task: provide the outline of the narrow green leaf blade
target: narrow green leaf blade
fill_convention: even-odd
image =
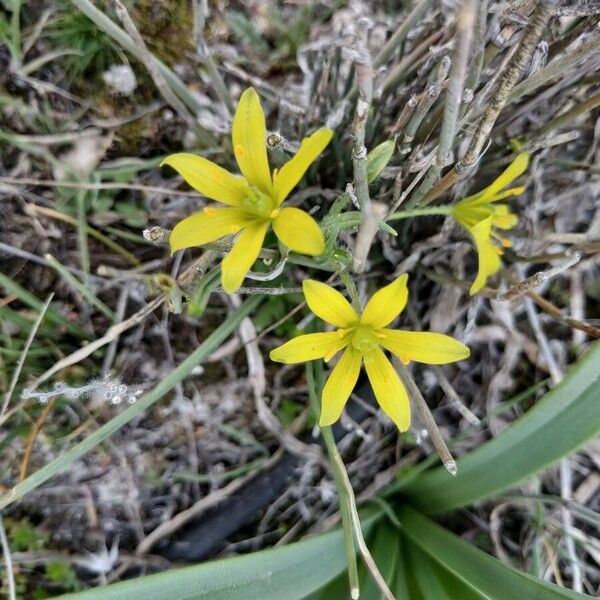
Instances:
[[[276,598],[282,600],[299,599],[322,586],[345,567],[345,556],[342,535],[338,531],[281,548],[257,552],[239,557],[211,562],[197,566],[177,569],[79,593],[63,596],[64,600],[155,600],[252,600],[263,598]]]
[[[482,551],[438,525],[411,507],[403,505],[397,513],[404,532],[409,540],[435,561],[457,580],[477,594],[490,600],[567,600],[583,600],[590,597],[540,580],[529,574],[520,572],[507,566],[500,561]],[[425,595],[426,600],[431,599]]]
[[[414,543],[407,540],[404,545],[405,551],[405,558],[415,579],[415,584],[422,598],[426,600],[487,600],[487,597],[477,592],[467,585],[453,574],[444,569],[440,564],[435,561]]]
[[[78,593],[61,596],[63,600],[198,600],[253,600],[271,598],[279,600],[300,600],[319,589],[345,569],[345,553],[342,533],[339,529],[329,533],[280,548],[265,550],[238,557],[209,562],[196,566],[172,570]],[[376,511],[369,511],[362,521],[363,529],[368,533],[382,514]]]
[[[401,489],[401,493],[409,498],[412,504],[426,513],[441,513],[461,507],[501,492],[540,471],[559,459],[572,453],[583,444],[600,433],[600,342],[597,342],[583,359],[570,371],[561,384],[546,394],[538,404],[494,439],[458,460],[457,476],[453,478],[443,467],[424,472]]]
[[[15,295],[20,301],[34,309],[40,311],[43,306],[44,302],[0,271],[0,288],[4,288],[7,293]],[[64,328],[72,334],[82,338],[89,338],[92,336],[76,324],[68,319],[57,310],[49,306],[44,319]]]
[[[393,155],[395,144],[393,140],[387,140],[374,148],[368,153],[367,160],[367,178],[369,184],[376,180],[387,165]]]

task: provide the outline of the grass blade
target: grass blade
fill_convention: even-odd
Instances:
[[[23,303],[38,311],[42,311],[44,306],[43,302],[30,292],[22,287],[12,279],[0,272],[0,287],[4,288],[7,293],[15,295]],[[65,317],[59,312],[50,306],[46,312],[45,318],[55,324],[63,327],[72,334],[82,338],[90,338],[90,334],[82,329],[77,325]]]
[[[46,254],[45,258],[64,280],[71,287],[82,295],[84,299],[105,315],[111,322],[114,322],[115,316],[114,312],[101,301],[97,297],[92,291],[89,286],[81,282],[73,275],[54,257],[50,254]]]

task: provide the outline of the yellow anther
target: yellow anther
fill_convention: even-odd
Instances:
[[[401,361],[404,365],[408,365],[410,361],[410,359],[406,356],[400,355],[400,357],[399,357]]]
[[[236,155],[236,156],[243,158],[245,154],[245,150],[243,146],[240,144],[239,144],[235,146],[234,151]]]
[[[380,339],[384,339],[388,336],[384,333],[380,332],[376,332],[375,335],[375,336]]]
[[[241,229],[242,228],[238,225],[234,225],[236,224],[229,226],[229,231],[231,234],[235,234],[239,232]]]
[[[213,215],[217,213],[217,209],[209,206],[204,208],[204,212],[208,215]]]
[[[504,248],[510,248],[513,246],[512,241],[506,238],[502,238],[501,242]]]
[[[269,216],[271,219],[275,219],[280,213],[280,209],[275,209],[273,210],[272,210]]]

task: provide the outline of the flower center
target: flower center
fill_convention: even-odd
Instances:
[[[364,354],[373,350],[379,346],[379,342],[375,333],[371,327],[363,326],[359,325],[352,334],[351,343],[355,349]]]
[[[247,195],[242,201],[242,207],[259,217],[264,218],[271,218],[271,216],[274,211],[274,202],[271,197],[255,187],[249,187]]]

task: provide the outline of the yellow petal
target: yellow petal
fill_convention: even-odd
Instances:
[[[251,218],[245,210],[234,208],[223,208],[217,209],[208,206],[204,211],[192,215],[179,222],[172,231],[169,240],[171,252],[186,248],[209,243],[231,233],[236,233],[251,222]]]
[[[168,165],[175,169],[191,187],[207,198],[232,206],[239,206],[247,192],[247,184],[241,177],[237,177],[205,158],[188,153],[177,153],[167,157],[161,162],[161,166]]]
[[[518,216],[511,211],[507,205],[496,205],[492,215],[492,226],[495,227],[506,230],[513,228],[518,222]]]
[[[466,228],[470,229],[478,223],[487,218],[493,213],[492,209],[485,206],[478,205],[472,201],[462,200],[452,208],[452,216],[461,224]]]
[[[299,182],[308,168],[317,158],[329,143],[333,134],[332,130],[326,129],[320,129],[303,140],[298,151],[274,176],[273,185],[275,196],[279,204],[287,197],[290,192]]]
[[[240,233],[231,250],[222,261],[221,269],[222,273],[221,279],[222,285],[226,292],[232,293],[240,287],[245,277],[260,253],[268,225],[268,221],[262,222],[255,222],[249,225]]]
[[[422,363],[431,364],[445,364],[465,359],[471,354],[468,347],[449,336],[433,332],[416,332],[388,329],[384,329],[379,332],[381,345],[401,359],[405,363],[411,360]]]
[[[282,243],[293,251],[303,254],[314,256],[318,256],[324,253],[325,247],[325,243],[323,234],[316,221],[304,211],[297,208],[290,207],[280,209],[278,215],[273,221],[273,228],[277,236]]]
[[[328,285],[318,281],[312,280],[303,280],[303,291],[307,304],[312,312],[324,321],[341,328],[345,328],[354,324],[358,321],[358,317],[355,311],[342,294]]]
[[[473,227],[469,231],[475,244],[478,255],[478,274],[470,289],[470,294],[472,295],[479,291],[485,284],[487,278],[498,271],[501,267],[501,261],[495,246],[490,239],[492,223],[492,215]]]
[[[391,364],[382,351],[378,348],[367,353],[364,357],[366,371],[378,403],[387,415],[396,425],[401,432],[408,430],[410,423],[410,402],[405,388]]]
[[[232,134],[232,140],[235,157],[242,173],[249,183],[255,186],[265,193],[270,194],[272,190],[272,185],[270,171],[268,163],[266,144],[266,130],[265,117],[260,102],[259,96],[253,88],[247,88],[240,98],[233,121]]]
[[[493,196],[490,200],[490,202],[496,202],[507,198],[516,196],[520,195],[527,189],[523,186],[518,187],[510,188],[499,193]]]
[[[301,335],[291,340],[279,347],[271,351],[270,356],[271,360],[282,363],[289,364],[304,362],[320,358],[331,357],[349,343],[348,339],[346,338],[337,331],[331,332],[317,333]]]
[[[408,274],[403,274],[391,283],[377,291],[368,302],[361,316],[361,323],[377,329],[384,327],[396,318],[404,308],[407,302],[408,296],[408,290],[407,286]]]
[[[529,161],[529,154],[525,152],[519,154],[494,182],[477,194],[477,202],[482,203],[490,202],[495,195],[525,172],[528,167]]]
[[[332,424],[339,418],[344,407],[356,383],[360,371],[361,361],[361,354],[349,345],[344,352],[328,378],[322,392],[320,426],[327,426]]]

